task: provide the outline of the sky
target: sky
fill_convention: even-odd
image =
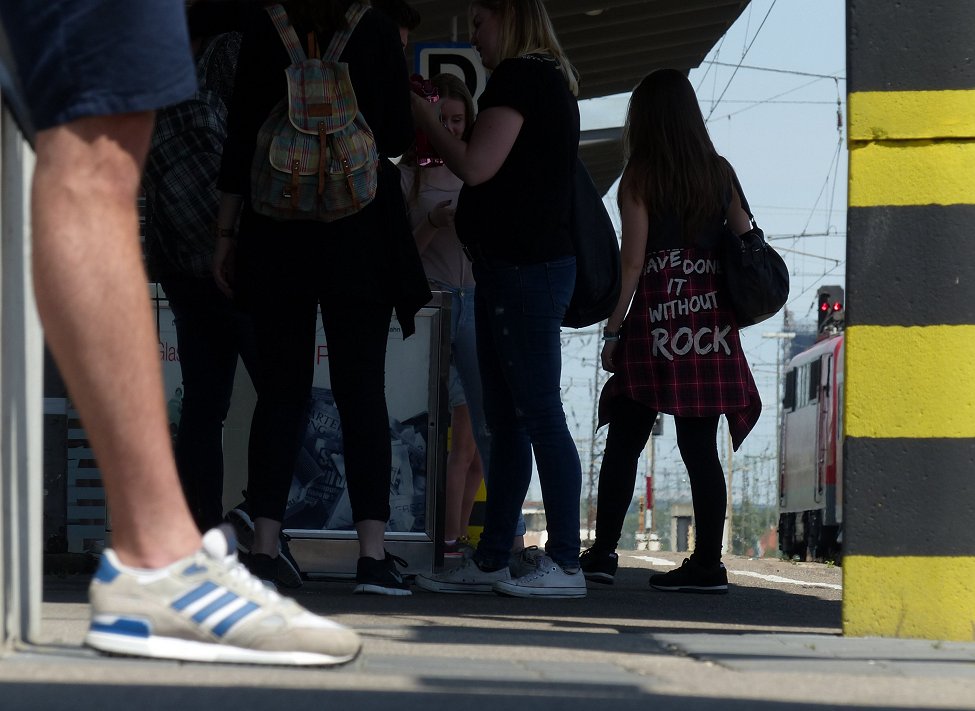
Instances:
[[[758,223],[790,268],[790,297],[786,307],[801,326],[814,327],[816,289],[823,284],[845,285],[847,174],[845,56],[845,0],[754,0],[689,78],[694,85],[715,147],[735,168]],[[752,500],[775,501],[777,386],[781,371],[777,365],[783,340],[769,335],[782,331],[783,313],[742,331],[742,342],[763,400],[763,417],[725,469],[733,473],[735,501],[746,495]],[[595,396],[605,374],[597,377],[598,337],[593,329],[586,332],[564,330],[563,335],[563,397],[569,422],[583,459],[583,498],[587,495]],[[689,498],[689,489],[676,446],[672,418],[667,417],[662,437],[655,438],[654,467],[658,498]],[[580,102],[583,130],[620,126],[624,118],[629,94]],[[616,220],[615,185],[606,198]],[[536,478],[528,496],[541,498]],[[721,437],[728,438],[722,421]]]

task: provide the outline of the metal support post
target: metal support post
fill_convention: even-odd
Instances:
[[[30,265],[29,218],[29,194],[33,155],[9,112],[4,108],[0,122],[0,613],[0,650],[10,650],[17,642],[36,638],[40,623],[42,557],[40,549],[42,534],[42,393],[43,343],[34,299]]]

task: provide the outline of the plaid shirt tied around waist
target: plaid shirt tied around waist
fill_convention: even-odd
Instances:
[[[736,451],[756,423],[761,410],[760,396],[741,346],[737,323],[727,296],[718,251],[693,246],[656,251],[648,254],[633,302],[621,328],[621,338],[614,354],[616,371],[603,388],[599,405],[600,424],[606,424],[610,400],[616,397],[628,397],[658,411],[683,417],[703,417],[725,413]]]

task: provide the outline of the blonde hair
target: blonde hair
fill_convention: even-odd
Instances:
[[[450,98],[461,101],[465,110],[465,129],[461,140],[468,141],[471,133],[476,115],[476,107],[472,96],[465,82],[454,74],[448,73],[441,73],[432,77],[430,81],[438,90],[441,99]]]
[[[578,75],[561,46],[542,0],[472,0],[471,7],[480,7],[490,12],[498,17],[500,30],[499,45],[499,61],[534,53],[549,55],[556,60],[569,88],[573,95],[578,95]]]
[[[469,90],[464,81],[455,75],[448,73],[440,73],[429,79],[437,88],[441,99],[450,98],[461,101],[465,108],[465,130],[461,140],[468,141],[472,131],[476,113],[475,103]],[[415,205],[418,199],[424,173],[417,161],[416,143],[414,143],[402,157],[400,161],[401,165],[409,167],[413,175],[413,180],[411,189],[407,199],[409,205]]]

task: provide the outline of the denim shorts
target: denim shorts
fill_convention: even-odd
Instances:
[[[460,376],[454,364],[449,365],[448,386],[448,399],[450,408],[468,404],[466,396]]]
[[[192,95],[196,87],[196,72],[190,49],[184,0],[3,0],[0,4],[0,17],[11,48],[15,68],[35,129],[42,130],[86,117],[149,111],[176,103]]]

